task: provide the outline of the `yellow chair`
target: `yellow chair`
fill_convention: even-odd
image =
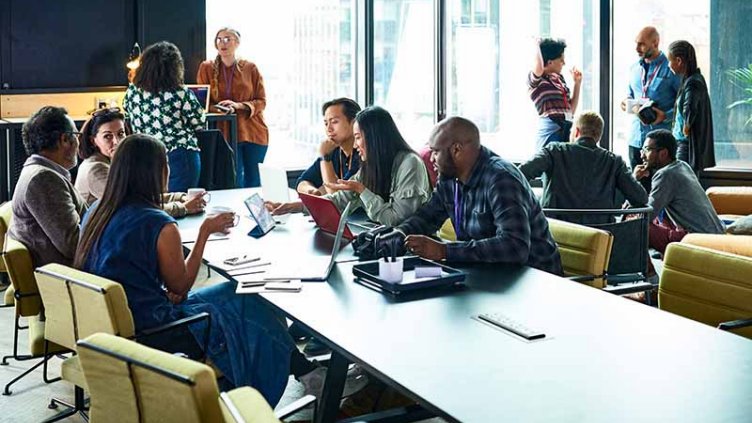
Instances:
[[[47,372],[47,362],[52,355],[66,351],[62,346],[46,344],[44,336],[45,324],[43,317],[42,305],[33,269],[32,258],[27,248],[20,242],[13,239],[6,234],[2,255],[4,264],[13,287],[15,300],[13,304],[15,309],[13,348],[13,354],[3,357],[1,364],[7,365],[9,359],[24,361],[40,358],[41,360],[5,385],[3,395],[11,395],[10,387],[40,366],[44,366],[43,378],[46,383],[53,383],[61,378],[49,379]],[[29,354],[21,355],[18,350],[18,342],[19,332],[28,328],[29,348]],[[27,317],[28,326],[21,326],[20,321],[21,317]]]
[[[692,233],[685,236],[681,242],[704,247],[716,250],[728,252],[728,253],[752,257],[752,235],[709,234]]]
[[[241,387],[220,395],[213,370],[207,365],[144,346],[122,338],[98,332],[78,342],[78,350],[81,364],[91,397],[91,422],[179,422],[278,422],[283,416],[275,415],[260,393],[249,387]],[[283,413],[290,414],[311,403],[315,403],[315,396],[306,396],[294,404],[292,409],[286,408]]]
[[[573,279],[591,286],[602,289],[606,286],[604,276],[608,267],[613,241],[613,235],[607,231],[549,218],[549,229],[558,247],[565,275]]]
[[[12,215],[12,202],[8,201],[0,205],[0,251],[3,251],[5,236],[9,228]],[[5,307],[12,307],[14,303],[14,294],[15,290],[10,284],[4,292],[2,304],[0,302],[0,308]],[[0,260],[0,278],[2,278],[0,285],[8,285],[9,283],[7,272],[4,261]]]
[[[715,186],[707,189],[706,193],[717,214],[722,218],[733,220],[740,217],[752,214],[752,187],[748,186]]]
[[[664,260],[664,268],[660,278],[658,297],[659,307],[664,310],[704,323],[734,332],[748,338],[752,338],[752,296],[752,258],[680,242],[668,244]]]
[[[76,352],[77,341],[95,333],[105,333],[127,338],[156,337],[164,336],[166,332],[200,321],[208,319],[209,314],[203,313],[161,326],[136,336],[134,322],[123,287],[119,283],[59,264],[49,264],[36,269],[36,278],[45,310],[46,319],[45,336],[46,341],[58,344]],[[56,408],[59,404],[68,407],[62,413],[52,418],[47,422],[55,421],[79,413],[84,414],[84,391],[86,385],[77,355],[63,361],[61,372],[61,378],[75,385],[75,402],[71,404],[55,399],[51,399],[50,408]],[[202,351],[207,350],[205,345]]]
[[[437,235],[440,239],[451,242],[456,241],[456,235],[451,219],[446,219],[441,228],[437,231]]]

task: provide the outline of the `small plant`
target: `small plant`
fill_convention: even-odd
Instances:
[[[727,70],[726,73],[729,77],[731,83],[743,90],[743,91],[748,97],[744,99],[736,101],[726,107],[730,109],[743,105],[748,105],[752,106],[752,62],[745,68],[740,68]],[[745,123],[746,126],[752,124],[752,114]]]

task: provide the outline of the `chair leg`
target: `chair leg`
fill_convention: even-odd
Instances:
[[[7,355],[2,358],[2,362],[0,362],[0,365],[8,365],[8,359],[13,359],[17,361],[23,361],[32,359],[37,357],[30,355],[18,355],[18,341],[19,331],[29,327],[24,327],[20,326],[20,317],[17,313],[15,317],[14,328],[13,353],[12,355]]]
[[[88,422],[89,418],[87,413],[84,398],[84,392],[81,387],[75,386],[74,397],[74,405],[61,400],[53,398],[48,406],[49,409],[56,409],[61,405],[66,407],[67,409],[60,413],[44,421],[44,423],[52,423],[74,415],[78,413]]]
[[[60,376],[50,379],[48,376],[48,362],[51,357],[56,354],[49,354],[49,342],[45,339],[45,348],[44,355],[45,357],[43,363],[44,363],[43,370],[43,380],[48,384],[56,382],[62,379]]]
[[[37,363],[15,378],[5,385],[2,395],[7,396],[11,395],[13,393],[9,389],[12,385],[36,369],[41,365],[46,364],[47,358]]]

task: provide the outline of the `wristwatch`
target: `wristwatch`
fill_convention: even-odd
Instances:
[[[333,161],[334,153],[333,151],[329,153],[322,156],[321,155],[321,160],[329,162]]]

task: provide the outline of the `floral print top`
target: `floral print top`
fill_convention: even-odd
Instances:
[[[181,148],[192,150],[199,150],[197,138],[194,132],[204,129],[206,119],[203,111],[203,107],[193,93],[188,88],[182,87],[175,91],[166,91],[155,94],[143,90],[130,83],[123,101],[123,108],[129,114],[131,127],[135,133],[141,133],[153,136],[164,143],[168,152]]]

